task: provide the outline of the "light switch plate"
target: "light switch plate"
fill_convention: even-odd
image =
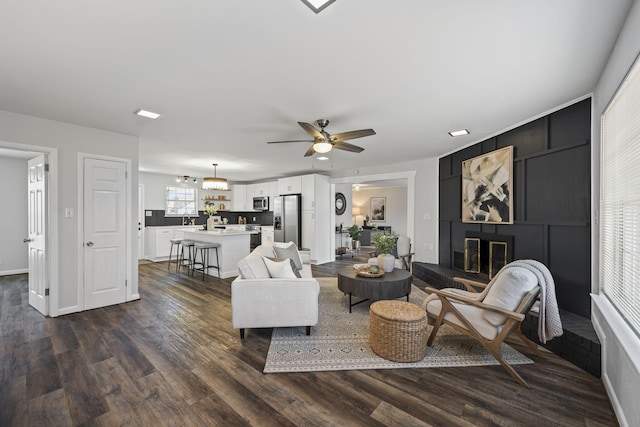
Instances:
[[[74,209],[72,208],[66,208],[65,211],[65,217],[68,218],[73,218],[74,216]]]

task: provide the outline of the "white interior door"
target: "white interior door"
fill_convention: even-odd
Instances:
[[[122,162],[85,158],[84,164],[83,216],[84,252],[84,310],[125,302],[126,298],[126,188],[126,164]]]
[[[28,161],[28,235],[25,241],[28,245],[29,272],[28,276],[29,288],[29,304],[44,315],[48,315],[49,297],[47,266],[46,243],[45,233],[46,229],[46,200],[47,202],[45,156],[42,155]]]

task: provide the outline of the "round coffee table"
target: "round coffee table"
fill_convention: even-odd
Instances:
[[[352,313],[352,307],[363,302],[370,300],[391,300],[406,296],[408,302],[411,289],[411,273],[402,269],[395,269],[391,272],[387,272],[382,276],[378,278],[371,278],[358,276],[355,270],[351,270],[338,273],[338,288],[343,292],[349,294],[349,312]],[[352,304],[352,296],[365,298]]]

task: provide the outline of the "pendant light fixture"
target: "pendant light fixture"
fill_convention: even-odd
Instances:
[[[218,190],[225,191],[229,189],[228,183],[227,179],[223,178],[217,178],[217,168],[218,164],[213,163],[214,169],[214,177],[204,177],[202,185],[202,189],[207,190]]]

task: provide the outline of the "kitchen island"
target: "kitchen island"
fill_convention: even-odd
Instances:
[[[257,234],[257,231],[243,231],[235,230],[216,229],[212,230],[184,231],[184,238],[198,241],[219,243],[218,254],[220,266],[220,277],[225,278],[234,277],[238,275],[237,265],[240,260],[249,255],[250,251],[250,238],[251,234]],[[210,259],[212,264],[215,263],[215,251],[210,249]],[[217,269],[211,268],[208,273],[213,276],[217,276]]]

